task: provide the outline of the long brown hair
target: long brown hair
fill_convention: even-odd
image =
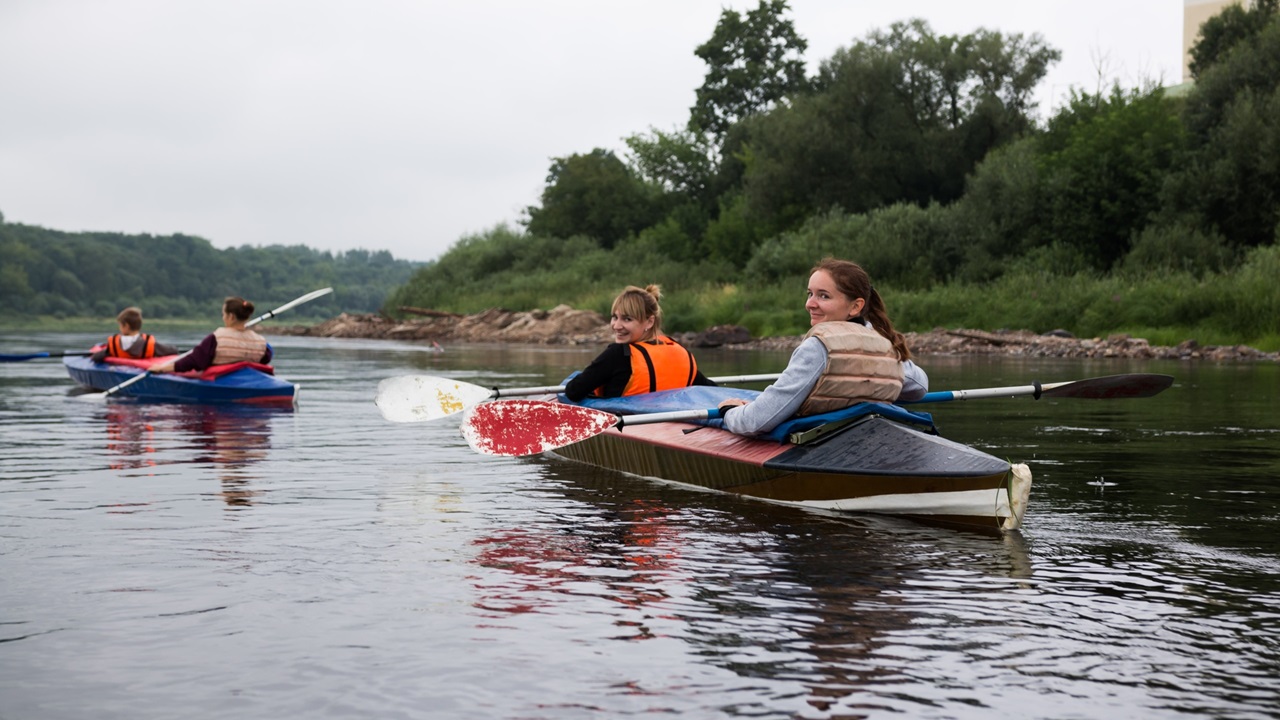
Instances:
[[[659,301],[661,297],[660,287],[654,283],[643,288],[635,286],[628,286],[614,300],[611,311],[614,314],[628,316],[642,321],[654,317],[654,324],[649,331],[640,341],[652,340],[661,334],[662,310]]]
[[[910,360],[911,354],[904,336],[894,328],[882,298],[872,285],[869,275],[861,266],[849,261],[828,257],[817,263],[810,271],[810,275],[820,270],[829,274],[835,283],[838,290],[851,300],[860,298],[866,301],[860,318],[865,318],[879,334],[890,340],[900,361]]]

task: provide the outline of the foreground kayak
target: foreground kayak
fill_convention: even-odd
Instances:
[[[255,363],[236,363],[232,365],[214,366],[202,372],[155,374],[121,389],[118,395],[153,401],[205,403],[239,403],[273,405],[291,405],[296,403],[299,386],[274,376],[272,367]],[[173,358],[156,358],[145,360],[109,358],[103,363],[97,363],[86,357],[67,357],[62,360],[71,378],[79,384],[101,391],[114,387],[141,374],[150,366]]]
[[[765,438],[742,437],[719,428],[719,421],[628,424],[554,450],[557,455],[613,470],[782,503],[821,509],[902,516],[942,525],[988,529],[1015,529],[1020,525],[1030,491],[1031,475],[1025,465],[1015,465],[973,448],[938,437],[929,414],[912,412],[889,403],[864,403],[835,413],[789,421]],[[589,399],[577,404],[622,415],[715,406],[726,397],[752,397],[755,391],[710,387],[693,387],[624,398]]]

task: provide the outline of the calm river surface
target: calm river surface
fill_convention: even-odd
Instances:
[[[456,419],[405,426],[385,422],[372,402],[379,379],[420,372],[501,387],[555,384],[599,349],[457,346],[438,356],[395,342],[275,338],[278,374],[303,385],[296,411],[250,412],[195,406],[80,402],[59,360],[0,363],[0,719],[111,718],[611,718],[637,715],[770,718],[957,718],[1278,717],[1280,706],[1280,366],[922,357],[935,390],[1021,385],[1126,372],[1166,372],[1178,378],[1172,389],[1145,400],[975,400],[930,406],[944,436],[1031,466],[1036,480],[1022,533],[992,537],[885,519],[830,516],[619,475],[554,458],[510,459],[476,456],[459,436]],[[787,353],[704,351],[698,357],[709,375],[781,370]],[[87,348],[96,335],[0,334],[1,353]],[[200,335],[164,337],[189,348]]]

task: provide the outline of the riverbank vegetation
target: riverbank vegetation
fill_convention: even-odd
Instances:
[[[470,313],[495,305],[520,310],[566,304],[607,313],[609,301],[624,284],[662,283],[669,330],[694,330],[725,323],[745,325],[756,335],[800,333],[808,326],[801,307],[807,270],[825,254],[853,259],[867,267],[903,330],[935,327],[1065,329],[1082,337],[1126,332],[1164,343],[1186,339],[1280,350],[1280,76],[1280,17],[1275,0],[1230,7],[1204,25],[1192,53],[1193,86],[1166,90],[1155,83],[1073,90],[1068,101],[1042,121],[1033,114],[1032,92],[1059,54],[1040,39],[980,29],[966,36],[938,35],[921,19],[898,23],[841,49],[807,77],[802,60],[806,44],[794,31],[785,0],[763,0],[754,11],[724,11],[711,39],[694,51],[709,67],[686,126],[629,136],[624,158],[601,148],[553,159],[539,206],[528,208],[521,228],[502,226],[462,239],[393,294],[383,310],[411,306]]]

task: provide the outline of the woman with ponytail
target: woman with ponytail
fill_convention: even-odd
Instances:
[[[576,402],[589,396],[616,397],[686,387],[692,385],[715,385],[698,371],[695,359],[689,351],[661,333],[662,311],[659,302],[661,295],[659,285],[650,285],[645,288],[629,286],[613,301],[610,323],[615,340],[581,372],[566,383],[565,396]]]
[[[254,304],[238,296],[225,298],[222,310],[224,327],[217,328],[188,353],[174,360],[148,368],[153,373],[199,371],[204,370],[213,365],[221,365],[245,361],[266,364],[271,362],[273,351],[263,336],[246,327],[254,311]]]
[[[810,316],[811,328],[776,382],[769,386],[754,401],[728,400],[721,404],[725,428],[735,433],[747,435],[766,433],[790,417],[829,413],[865,401],[890,402],[919,399],[928,392],[928,375],[912,361],[904,336],[894,328],[884,304],[865,271],[855,263],[827,257],[811,270],[805,307]]]

